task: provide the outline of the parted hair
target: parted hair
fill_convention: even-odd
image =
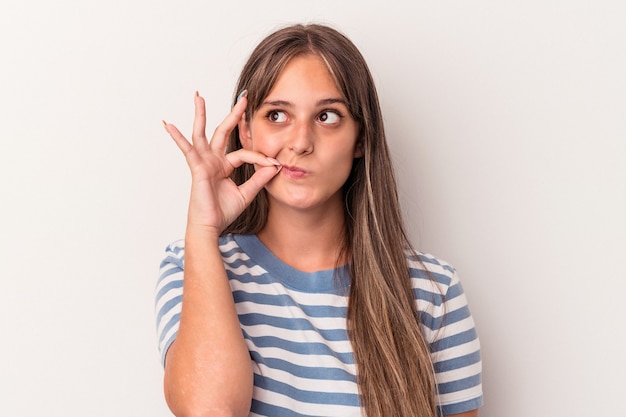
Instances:
[[[366,62],[356,46],[342,33],[326,25],[308,24],[290,26],[279,29],[262,40],[252,52],[241,73],[235,93],[248,89],[247,120],[260,107],[288,62],[294,57],[311,54],[321,57],[344,97],[349,111],[360,127],[359,138],[363,156],[354,160],[352,171],[343,188],[345,203],[345,234],[339,259],[349,259],[350,283],[347,316],[348,332],[355,358],[361,405],[368,417],[434,417],[437,413],[435,396],[436,388],[429,348],[422,334],[410,280],[406,257],[411,247],[403,223],[392,162],[386,140],[382,115],[374,82]],[[263,190],[247,208],[223,233],[259,233],[265,224],[268,208],[267,194]],[[239,185],[254,173],[254,166],[244,165],[233,171],[232,178]],[[228,151],[240,149],[239,131],[236,127],[230,136]]]

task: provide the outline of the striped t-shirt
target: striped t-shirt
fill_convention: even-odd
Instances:
[[[291,417],[296,416],[354,417],[361,416],[354,358],[346,330],[347,290],[350,281],[344,268],[307,273],[294,269],[274,256],[255,235],[230,235],[220,238],[220,248],[245,340],[253,362],[254,377],[253,400],[249,416]],[[451,266],[429,255],[418,253],[418,258],[406,256],[424,337],[430,346],[438,387],[438,403],[442,415],[454,414],[478,408],[482,405],[481,366],[479,341],[463,290],[455,271]],[[157,334],[163,364],[167,350],[176,337],[181,309],[184,260],[184,241],[177,241],[167,247],[156,290]]]

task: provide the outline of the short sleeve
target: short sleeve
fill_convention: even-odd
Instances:
[[[423,333],[430,347],[437,385],[437,397],[440,416],[465,412],[479,408],[483,405],[482,382],[482,365],[478,335],[462,285],[455,269],[447,263],[428,255],[421,255],[411,263],[411,275]]]
[[[157,330],[158,347],[161,357],[161,363],[165,365],[165,357],[168,349],[175,339],[178,331],[182,303],[183,281],[184,257],[184,241],[177,241],[167,246],[165,257],[160,265],[159,275],[156,287],[155,295],[156,332]]]

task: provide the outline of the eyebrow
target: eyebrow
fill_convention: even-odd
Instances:
[[[290,107],[295,107],[294,103],[288,101],[282,100],[273,100],[269,101],[264,101],[261,106],[269,106]],[[316,103],[317,106],[321,106],[333,104],[337,104],[338,103],[347,106],[347,104],[345,100],[341,98],[328,98],[320,100]]]

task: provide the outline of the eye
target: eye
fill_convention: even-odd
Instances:
[[[341,115],[335,111],[327,110],[325,110],[319,114],[318,119],[321,122],[325,124],[335,124],[339,122],[341,118]]]
[[[272,110],[267,113],[266,118],[271,122],[277,123],[284,122],[287,120],[287,116],[286,116],[285,112],[280,111],[276,110]]]

